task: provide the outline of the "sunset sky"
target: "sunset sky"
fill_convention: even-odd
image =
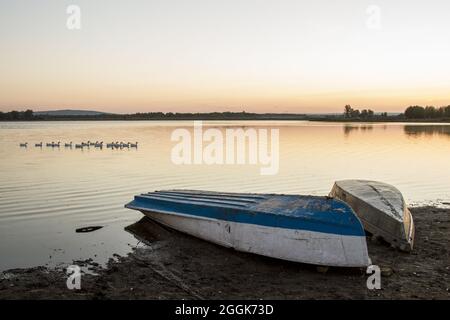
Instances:
[[[339,1],[263,0],[70,0],[0,0],[0,111],[30,108],[34,110],[68,109],[87,109],[122,113],[152,111],[170,111],[195,112],[202,111],[296,112],[303,113],[341,112],[345,104],[382,111],[402,111],[410,104],[442,106],[450,104],[450,0],[409,1],[345,0]],[[66,26],[68,5],[78,5],[81,10],[81,30],[69,30]],[[369,27],[367,10],[370,5],[377,5],[381,11],[379,28]]]

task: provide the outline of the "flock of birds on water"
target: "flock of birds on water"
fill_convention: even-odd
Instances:
[[[90,141],[85,142],[81,142],[80,144],[73,144],[72,142],[68,143],[64,143],[64,148],[70,148],[74,147],[78,149],[88,148],[92,147],[102,149],[104,145],[103,141],[99,142],[99,141],[94,142]],[[133,143],[129,142],[125,143],[126,142],[116,142],[106,143],[106,148],[116,149],[133,148],[138,148],[138,142]],[[57,142],[45,143],[46,147],[56,148],[60,148],[62,146],[60,141]],[[28,142],[20,143],[19,146],[26,148],[28,147]],[[45,145],[41,142],[35,144],[35,147],[41,148]]]

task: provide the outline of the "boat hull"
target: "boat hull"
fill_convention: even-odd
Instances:
[[[370,262],[368,256],[365,237],[357,236],[346,236],[301,230],[278,228],[226,221],[187,215],[177,215],[146,211],[141,212],[153,220],[165,226],[190,235],[228,248],[232,248],[238,251],[246,252],[289,261],[319,265],[345,267],[366,267]]]
[[[351,208],[343,202],[325,197],[264,194],[246,194],[183,190],[167,190],[138,195],[125,207],[140,211],[153,220],[163,225],[213,243],[240,251],[296,262],[327,266],[352,267],[364,267],[370,264],[366,243],[365,233],[362,224]]]
[[[360,219],[366,230],[375,236],[382,238],[396,248],[408,252],[413,249],[414,239],[414,223],[413,218],[399,190],[392,186],[381,182],[361,180],[345,180],[335,182],[329,196],[342,200],[347,203],[353,209]]]

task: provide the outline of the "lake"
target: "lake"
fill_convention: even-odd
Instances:
[[[222,130],[229,128],[279,128],[279,169],[276,175],[260,175],[260,165],[175,165],[171,159],[171,151],[176,143],[171,140],[171,133],[178,128],[192,129],[193,121],[138,121],[134,122],[76,121],[70,122],[0,122],[0,270],[41,265],[56,266],[69,263],[73,260],[91,258],[102,265],[116,253],[122,255],[142,244],[123,228],[140,219],[143,215],[123,207],[136,194],[162,189],[183,188],[238,192],[258,192],[327,195],[335,180],[355,178],[380,180],[394,185],[401,190],[410,205],[450,205],[450,124],[374,123],[338,123],[295,121],[204,121],[203,126]],[[98,148],[80,149],[63,147],[65,142],[110,141],[139,142],[138,148],[122,149]],[[76,233],[75,229],[88,226],[105,226],[101,229],[88,233]],[[46,147],[45,142],[62,141],[61,148]],[[22,142],[28,142],[28,148],[18,147]],[[42,141],[43,148],[33,146]]]

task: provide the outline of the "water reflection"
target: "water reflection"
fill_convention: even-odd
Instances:
[[[344,124],[343,126],[344,136],[347,137],[352,133],[360,131],[363,132],[369,132],[373,130],[374,129],[374,125],[370,124],[356,124],[358,125],[352,124]],[[378,126],[381,128],[386,129],[386,126]]]
[[[431,137],[435,135],[444,136],[446,136],[450,138],[450,126],[448,125],[405,125],[404,128],[404,133],[408,136],[413,137],[417,137],[426,136]]]
[[[172,235],[175,231],[166,228],[147,217],[143,216],[140,220],[132,224],[125,227],[124,230],[128,232],[132,235],[139,241],[148,245],[151,245],[156,242],[166,240]]]

